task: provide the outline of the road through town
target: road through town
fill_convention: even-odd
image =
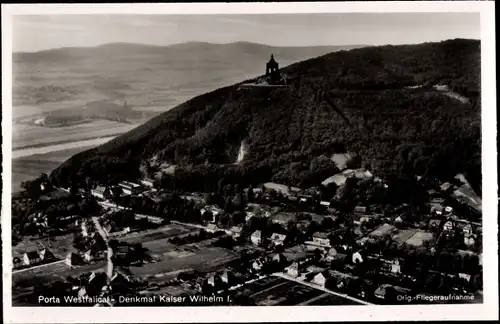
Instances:
[[[108,237],[106,233],[102,227],[99,221],[98,217],[94,216],[92,219],[99,233],[105,242],[107,247],[107,275],[109,279],[111,279],[113,275],[113,264],[112,260],[113,252],[112,248],[109,246],[109,242]]]

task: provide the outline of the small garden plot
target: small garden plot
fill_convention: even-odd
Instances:
[[[430,241],[434,239],[434,235],[432,233],[428,232],[421,231],[417,231],[411,238],[406,241],[406,243],[415,246],[421,246],[426,241]]]
[[[193,229],[189,229],[181,225],[175,224],[168,224],[170,225],[163,226],[159,228],[138,232],[130,233],[120,238],[120,241],[126,242],[130,244],[141,243],[145,243],[151,241],[156,241],[161,239],[165,239],[190,232]]]
[[[179,270],[190,268],[203,272],[207,272],[226,264],[238,258],[238,255],[228,250],[221,248],[208,248],[195,253],[174,251],[169,252],[166,258],[159,262],[146,264],[139,267],[133,266],[129,267],[133,274],[138,276],[147,277]]]

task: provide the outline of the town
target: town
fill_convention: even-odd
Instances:
[[[414,199],[406,203],[393,203],[390,198],[398,191],[367,168],[345,162],[348,155],[334,157],[340,172],[324,180],[320,186],[303,189],[270,182],[248,187],[222,179],[217,192],[186,192],[162,188],[160,182],[147,177],[105,184],[88,181],[85,188],[61,188],[54,185],[46,174],[24,186],[26,190],[13,196],[13,304],[39,306],[39,296],[54,297],[62,302],[57,306],[72,305],[70,296],[87,306],[165,306],[165,298],[184,302],[172,302],[167,305],[349,305],[474,302],[482,301],[482,230],[481,201],[463,175],[459,174],[450,182],[441,183],[436,179],[417,176],[407,186],[414,188]],[[452,297],[435,299],[435,295]]]

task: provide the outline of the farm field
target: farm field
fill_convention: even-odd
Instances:
[[[173,271],[190,268],[202,272],[208,272],[221,266],[222,265],[237,259],[238,255],[230,251],[223,248],[206,248],[199,251],[179,251],[171,250],[163,260],[156,263],[152,263],[146,264],[141,267],[130,267],[130,269],[134,275],[144,277],[155,276],[159,276]]]
[[[72,126],[51,128],[47,127],[18,124],[13,124],[12,141],[12,146],[13,150],[19,149],[25,147],[41,146],[45,145],[47,146],[55,143],[80,141],[85,139],[110,136],[126,132],[136,127],[138,125],[128,124],[106,120],[96,120],[89,123],[80,124]]]
[[[417,231],[411,238],[406,241],[406,244],[409,244],[415,246],[421,246],[426,241],[430,241],[434,239],[434,235],[432,233],[428,232],[421,231]]]
[[[401,230],[400,232],[393,236],[393,239],[399,243],[401,244],[409,240],[417,231],[417,229],[410,229],[406,230]]]

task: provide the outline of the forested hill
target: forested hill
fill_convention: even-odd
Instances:
[[[305,187],[316,185],[337,171],[330,157],[334,152],[357,152],[364,164],[378,175],[387,179],[400,178],[415,174],[436,176],[444,180],[460,172],[465,173],[469,181],[478,190],[481,181],[480,150],[481,123],[480,118],[480,41],[457,39],[436,43],[427,43],[416,45],[369,47],[332,53],[288,66],[279,70],[287,79],[288,88],[240,88],[238,84],[219,89],[192,99],[102,146],[74,156],[54,171],[51,177],[58,183],[65,186],[89,177],[101,182],[138,177],[140,173],[157,174],[159,161],[177,165],[174,179],[166,178],[178,188],[196,190],[214,190],[221,177],[231,182],[245,184],[272,181]],[[246,143],[246,155],[240,163],[235,164],[242,140]],[[450,91],[436,90],[435,85],[447,85]],[[269,57],[262,57],[263,67]]]

